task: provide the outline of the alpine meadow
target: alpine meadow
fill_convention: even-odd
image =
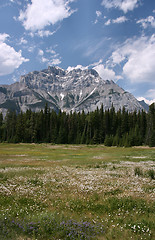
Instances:
[[[42,144],[16,144],[0,143],[0,200],[1,204],[0,229],[0,239],[43,239],[114,239],[132,239],[136,240],[143,239],[154,239],[155,233],[155,204],[154,200],[155,194],[155,165],[154,163],[155,149],[147,147],[122,148],[118,147],[106,147],[102,145],[54,145],[42,143]]]

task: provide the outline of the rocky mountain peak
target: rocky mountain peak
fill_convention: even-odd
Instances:
[[[46,101],[50,107],[57,111],[60,109],[67,112],[74,111],[80,111],[84,110],[87,112],[94,111],[98,107],[99,109],[103,103],[104,110],[111,108],[112,104],[115,107],[116,111],[124,107],[129,111],[140,110],[145,109],[130,93],[126,92],[111,80],[103,80],[99,75],[94,69],[72,69],[71,72],[58,67],[49,66],[48,68],[40,71],[34,71],[20,77],[20,81],[15,84],[10,85],[0,86],[0,110],[3,112],[10,108],[17,111],[25,111],[30,108],[34,111],[37,111],[44,108]]]

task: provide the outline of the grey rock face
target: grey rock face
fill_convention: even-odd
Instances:
[[[75,69],[71,71],[66,71],[58,67],[50,67],[41,71],[35,71],[23,76],[21,76],[20,81],[11,85],[0,85],[0,109],[4,114],[9,109],[16,110],[17,112],[21,111],[25,111],[28,109],[32,109],[32,111],[38,111],[44,108],[46,102],[48,106],[56,111],[60,109],[67,112],[74,111],[78,112],[83,110],[86,112],[94,111],[98,107],[99,109],[103,103],[104,110],[111,108],[112,104],[115,108],[116,112],[117,111],[124,106],[128,111],[141,110],[145,108],[136,100],[133,95],[125,91],[112,81],[103,80],[95,70],[91,69],[87,70]]]

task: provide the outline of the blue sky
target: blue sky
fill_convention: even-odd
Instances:
[[[46,68],[50,65],[54,65],[69,70],[73,68],[93,68],[97,70],[102,78],[112,80],[139,99],[145,99],[148,104],[155,100],[155,0],[0,0],[0,84],[10,84],[20,80],[20,76],[29,72]]]

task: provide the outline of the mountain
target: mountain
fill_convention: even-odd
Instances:
[[[144,109],[144,108],[133,95],[125,91],[112,81],[102,79],[97,72],[93,69],[82,70],[80,69],[74,69],[70,71],[64,70],[58,67],[50,67],[41,71],[36,71],[28,73],[27,75],[21,76],[20,81],[10,85],[0,85],[0,111],[4,113],[9,109],[16,110],[17,112],[21,111],[25,111],[28,109],[32,109],[32,111],[38,111],[44,108],[46,102],[48,106],[56,111],[60,109],[67,112],[74,111],[78,112],[83,110],[86,112],[90,111],[94,111],[98,107],[99,109],[103,103],[104,110],[111,108],[112,103],[116,111],[124,107],[129,111],[140,110]]]
[[[139,101],[139,102],[145,110],[146,111],[148,112],[149,110],[149,105],[147,103],[146,104],[144,100],[143,100]]]

